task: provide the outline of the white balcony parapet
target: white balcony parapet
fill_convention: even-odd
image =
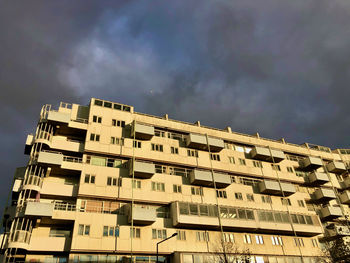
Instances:
[[[208,141],[206,135],[200,134],[191,133],[185,136],[185,138],[187,147],[193,148],[201,150],[209,150],[208,148],[208,144],[211,152],[218,152],[224,149],[224,142],[221,138],[208,137]]]
[[[299,163],[302,169],[309,171],[314,170],[323,166],[323,164],[321,158],[316,157],[312,157],[310,156],[301,160]]]
[[[265,194],[269,194],[282,196],[283,194],[283,192],[285,196],[288,196],[295,193],[297,191],[296,190],[293,184],[281,182],[281,188],[279,184],[277,181],[265,180],[264,180],[260,182],[258,186],[261,193]]]
[[[194,185],[205,186],[214,187],[214,184],[212,176],[211,171],[195,169],[190,172],[190,183]],[[214,172],[213,174],[215,182],[217,188],[224,188],[230,185],[231,183],[231,176],[227,174],[225,174]]]
[[[323,220],[329,220],[337,218],[342,216],[342,212],[340,207],[331,206],[327,206],[320,209],[320,215]]]
[[[250,152],[250,154],[249,152],[251,158],[265,161],[274,162],[279,162],[285,159],[285,155],[283,151],[274,149],[270,149],[266,147],[254,146]]]
[[[223,148],[224,150],[224,142],[223,140],[218,138],[208,137],[208,142],[210,149],[211,152],[218,152],[222,150]]]
[[[206,136],[201,134],[197,134],[191,133],[185,136],[185,138],[187,147],[195,148],[196,149],[205,150],[207,147],[207,143]]]
[[[132,216],[131,209],[131,205],[129,205],[128,210],[128,221],[130,224],[132,219],[135,225],[148,225],[153,224],[156,220],[156,208],[154,207],[145,206],[135,205],[133,209],[133,218]]]
[[[342,162],[337,161],[333,161],[329,163],[326,166],[327,170],[332,173],[341,174],[346,171],[346,168],[344,163]]]
[[[43,163],[57,165],[61,165],[63,160],[63,154],[59,152],[47,151],[40,151],[38,154],[37,162],[39,163]]]
[[[134,168],[133,167],[133,163],[131,159],[129,162],[129,175],[132,176],[132,174],[133,168],[134,170],[134,176],[137,178],[151,178],[155,173],[155,165],[154,163],[146,162],[135,160],[134,163]]]
[[[350,204],[350,191],[346,190],[348,191],[344,191],[339,197],[342,204]]]
[[[333,199],[336,199],[336,196],[333,190],[324,188],[318,188],[313,194],[313,199],[316,201],[322,202],[323,201],[329,201]]]
[[[24,214],[27,216],[35,216],[40,217],[42,216],[47,217],[51,217],[53,213],[54,205],[53,203],[32,202],[31,202],[27,202],[26,205]]]
[[[326,173],[316,172],[312,172],[303,179],[305,179],[305,183],[312,185],[321,185],[329,182],[329,179],[327,174]]]
[[[155,134],[154,127],[149,125],[147,125],[143,124],[136,122],[132,125],[131,134],[132,138],[135,134],[135,138],[139,139],[150,140]]]

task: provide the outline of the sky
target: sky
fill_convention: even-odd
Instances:
[[[231,127],[233,131],[253,134],[257,132],[263,137],[274,139],[284,138],[289,142],[300,144],[306,142],[337,148],[349,148],[350,48],[350,0],[237,0],[233,1],[211,0],[144,1],[78,0],[60,0],[8,1],[0,0],[0,161],[2,182],[0,186],[0,211],[5,206],[15,168],[26,165],[27,157],[23,154],[26,135],[34,131],[42,105],[51,104],[56,108],[60,101],[87,105],[92,97],[133,105],[136,111],[157,115],[169,114],[169,118],[192,122],[199,120],[201,124],[218,128]]]

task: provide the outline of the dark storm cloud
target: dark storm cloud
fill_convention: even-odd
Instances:
[[[91,96],[134,105],[136,110],[161,115],[167,112],[172,118],[194,122],[199,119],[203,124],[223,128],[230,125],[234,131],[253,133],[258,132],[263,136],[277,139],[284,136],[288,141],[297,143],[310,142],[333,147],[349,147],[348,132],[350,117],[348,104],[350,76],[350,4],[349,0],[337,1],[320,0],[286,1],[269,0],[219,1],[153,1],[151,6],[148,1],[9,1],[0,3],[0,107],[1,161],[3,185],[9,184],[15,167],[20,163],[25,164],[22,154],[25,135],[34,129],[40,108],[45,103],[56,104],[60,101],[74,102],[86,104]],[[2,190],[1,199],[6,199]]]

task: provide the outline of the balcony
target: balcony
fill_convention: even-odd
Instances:
[[[78,189],[78,185],[76,184],[65,184],[57,182],[52,182],[45,180],[43,181],[42,188],[39,194],[57,196],[74,197],[77,195]]]
[[[276,163],[280,162],[285,159],[285,156],[283,151],[272,149],[270,150],[269,148],[257,146],[254,146],[250,153],[249,153],[251,158],[264,161],[272,162],[276,162]]]
[[[331,220],[342,216],[342,212],[340,207],[328,206],[321,208],[320,212],[320,216],[322,220]]]
[[[8,242],[8,248],[14,248],[27,250],[29,246],[29,242],[31,237],[31,232],[23,230],[17,230],[11,235],[10,236]]]
[[[134,171],[134,177],[137,178],[148,179],[152,177],[155,173],[155,164],[153,163],[146,162],[135,160],[134,163],[134,170],[133,167],[133,163],[131,159],[129,162],[129,175],[132,176],[133,169]]]
[[[41,237],[37,236],[39,237],[33,237],[31,238],[28,250],[33,251],[42,251],[63,252],[68,251],[70,250],[71,242],[71,238],[69,237]]]
[[[308,171],[316,170],[317,169],[323,166],[323,163],[321,159],[317,157],[310,157],[311,156],[304,158],[305,159],[299,161],[300,166],[303,170]]]
[[[207,142],[206,137],[205,135],[197,134],[190,133],[190,134],[185,137],[186,142],[186,146],[188,147],[197,149],[202,150],[206,150],[207,148]]]
[[[53,203],[49,203],[33,202],[27,202],[26,205],[24,214],[27,216],[42,217],[52,217],[54,205]]]
[[[51,110],[47,112],[47,120],[55,122],[66,123],[68,124],[70,122],[71,118],[71,113],[69,112],[63,112]]]
[[[208,142],[210,149],[211,152],[220,152],[223,148],[224,150],[224,142],[223,140],[218,138],[208,137]]]
[[[283,196],[283,194],[283,192],[286,197],[287,196],[294,194],[296,191],[295,186],[289,183],[281,183],[281,188],[277,181],[264,180],[260,182],[258,186],[260,191],[260,193],[267,194]]]
[[[54,165],[61,165],[63,161],[63,154],[59,152],[47,151],[42,151],[38,153],[37,163],[42,163]]]
[[[329,163],[326,166],[326,167],[329,172],[337,174],[341,174],[346,171],[346,168],[343,162],[335,161],[333,161]]]
[[[321,202],[327,202],[331,200],[336,199],[336,196],[333,190],[324,188],[319,188],[313,193],[312,197],[314,201]]]
[[[297,192],[296,191],[296,190],[294,185],[290,183],[281,183],[281,188],[285,196],[289,196]]]
[[[147,125],[135,122],[131,130],[131,135],[133,138],[134,134],[136,139],[149,140],[155,135],[154,128],[155,127]]]
[[[132,216],[131,209],[131,205],[129,205],[128,210],[128,222],[131,223],[132,218],[135,225],[150,225],[156,222],[156,209],[155,207],[143,206],[135,205],[133,209],[133,219]]]
[[[195,169],[190,172],[190,183],[194,185],[205,186],[213,187],[214,185],[212,178],[212,176],[211,171],[199,170]],[[214,178],[216,185],[217,188],[224,188],[230,185],[231,183],[231,179],[230,175],[226,174],[216,173],[214,171]]]
[[[30,154],[34,140],[34,135],[32,134],[28,134],[27,137],[26,141],[25,146],[24,154]]]
[[[339,197],[342,204],[350,204],[350,191],[344,191]]]
[[[342,189],[350,189],[350,177],[348,176],[346,177],[345,177],[343,182],[341,182]]]
[[[43,178],[40,177],[35,175],[30,175],[25,178],[25,179],[22,186],[22,190],[29,190],[40,191],[42,186]]]
[[[313,186],[318,185],[322,185],[329,182],[329,179],[327,174],[325,173],[317,172],[313,172],[304,178],[306,183]]]
[[[258,231],[264,233],[272,233],[293,234],[293,231],[288,214],[286,212],[278,211],[272,211],[257,209],[253,209],[238,207],[226,207],[220,206],[220,214],[218,214],[218,210],[216,205],[212,205],[180,202],[173,202],[171,205],[171,213],[172,223],[174,227],[182,228],[209,229],[218,229],[220,226],[218,217],[220,216],[222,225],[224,230],[247,231]],[[293,226],[297,234],[308,236],[315,236],[324,232],[317,215],[303,215],[299,214],[295,216],[294,214],[296,222],[293,221]]]
[[[345,226],[331,224],[331,225],[326,227],[325,232],[325,236],[329,238],[333,238],[342,237],[350,236],[350,231],[349,227]]]

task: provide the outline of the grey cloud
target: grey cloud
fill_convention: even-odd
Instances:
[[[1,1],[0,6],[0,82],[1,91],[0,102],[1,165],[4,180],[10,181],[15,167],[26,162],[22,155],[25,135],[34,128],[42,104],[63,101],[86,104],[91,96],[134,105],[136,110],[159,115],[167,113],[173,118],[193,122],[199,119],[203,124],[221,128],[231,126],[233,130],[252,134],[258,132],[263,136],[276,139],[283,137],[294,143],[310,142],[333,147],[349,148],[348,131],[350,119],[348,103],[350,92],[348,87],[350,66],[350,36],[348,26],[350,22],[350,1],[344,0],[276,1],[243,0],[239,1],[166,1],[153,1],[152,6],[146,1]],[[5,191],[1,191],[1,200],[5,200]]]

